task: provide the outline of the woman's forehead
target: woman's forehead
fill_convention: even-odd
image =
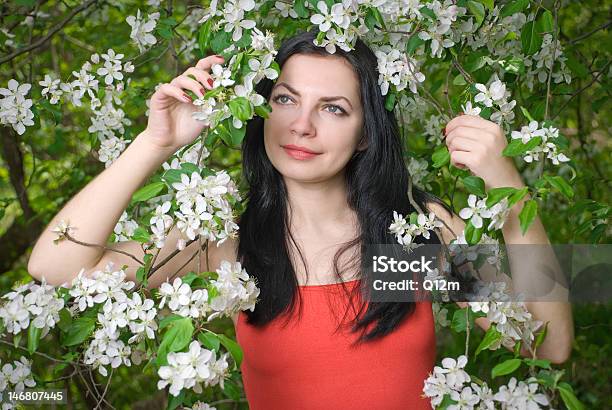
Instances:
[[[285,82],[300,93],[314,94],[323,96],[328,95],[344,95],[352,101],[359,101],[359,81],[354,71],[350,65],[345,59],[340,57],[296,54],[290,57],[284,64],[279,77],[277,83]]]

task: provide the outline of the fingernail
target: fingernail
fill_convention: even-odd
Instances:
[[[215,55],[215,57],[221,58],[225,58],[223,56],[219,55]]]
[[[200,91],[203,96],[206,92],[207,91],[203,88],[201,88]]]
[[[212,86],[213,88],[213,80],[209,78],[207,81],[211,88]]]
[[[183,93],[182,98],[185,102],[192,102],[192,100],[190,96],[186,94],[184,94]]]

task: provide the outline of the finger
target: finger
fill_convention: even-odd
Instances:
[[[495,133],[498,127],[498,125],[481,117],[477,116],[467,115],[464,114],[456,117],[447,123],[445,130],[447,135],[454,129],[459,126],[463,126],[483,129],[491,133]]]
[[[462,151],[457,151],[450,152],[450,163],[455,166],[459,168],[464,168],[470,166],[472,154],[470,152]]]
[[[181,75],[171,80],[171,84],[191,91],[200,98],[203,98],[206,91],[200,83],[192,78]]]
[[[195,66],[196,68],[207,71],[211,68],[213,64],[221,64],[225,61],[223,57],[221,56],[216,55],[212,55],[204,58],[198,61]]]
[[[180,89],[180,88],[168,83],[165,83],[160,86],[158,90],[163,95],[169,96],[175,98],[181,102],[188,103],[192,103],[192,99]]]
[[[474,152],[479,148],[481,144],[479,141],[472,139],[460,136],[456,136],[451,139],[447,139],[446,145],[450,151],[457,151],[455,150],[461,151]]]
[[[213,89],[213,80],[211,75],[207,72],[203,70],[194,67],[190,67],[185,71],[183,75],[189,76],[193,75],[197,81],[198,81],[205,87],[209,89]]]
[[[452,130],[447,130],[446,137],[447,144],[453,139],[459,137],[470,139],[476,141],[482,141],[483,139],[487,140],[489,138],[494,138],[496,134],[494,134],[489,131],[482,128],[473,127],[460,125],[461,126],[457,126]],[[483,134],[486,136],[483,138]]]

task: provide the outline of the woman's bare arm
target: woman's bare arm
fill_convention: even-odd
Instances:
[[[49,284],[58,285],[72,280],[78,273],[81,268],[89,269],[95,267],[107,251],[99,247],[92,247],[80,245],[67,240],[63,240],[54,245],[53,239],[57,236],[52,230],[64,219],[77,229],[70,232],[73,237],[83,242],[100,245],[105,245],[122,213],[126,209],[133,194],[165,160],[173,154],[173,148],[161,148],[149,142],[144,130],[128,147],[117,160],[74,196],[52,220],[36,242],[28,263],[28,272],[39,281],[44,276]],[[137,255],[142,260],[143,253],[138,242],[119,243],[115,247]],[[132,265],[138,264],[127,256],[121,255],[114,258],[119,262],[125,262]]]

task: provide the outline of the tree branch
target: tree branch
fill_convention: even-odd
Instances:
[[[79,13],[88,8],[92,5],[98,2],[100,0],[90,0],[77,7],[72,10],[65,19],[52,28],[49,33],[45,36],[27,46],[17,50],[10,54],[6,56],[0,58],[0,65],[4,63],[8,62],[20,55],[35,49],[41,46],[54,35],[64,27]]]

